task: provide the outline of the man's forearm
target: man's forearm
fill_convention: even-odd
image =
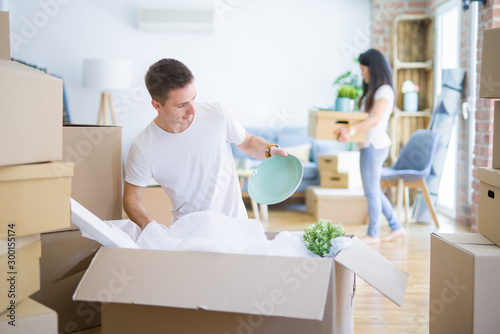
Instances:
[[[266,159],[265,152],[266,147],[269,143],[267,141],[260,137],[255,136],[251,136],[247,146],[248,148],[248,154],[254,158],[259,159]]]
[[[137,224],[141,229],[145,229],[146,225],[155,220],[154,218],[149,215],[141,203],[136,201],[124,201],[124,209],[128,216],[130,220]]]

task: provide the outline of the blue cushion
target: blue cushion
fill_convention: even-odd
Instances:
[[[303,171],[303,179],[313,179],[317,177],[319,173],[317,169],[317,164],[312,162],[300,162],[302,163]]]

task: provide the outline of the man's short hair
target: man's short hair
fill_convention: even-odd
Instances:
[[[194,77],[188,67],[178,60],[166,58],[167,59],[162,59],[150,66],[145,78],[145,83],[152,99],[163,104],[168,100],[170,92],[177,89],[183,88],[193,81]]]

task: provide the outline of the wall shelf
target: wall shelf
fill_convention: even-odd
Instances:
[[[420,15],[399,15],[393,19],[391,37],[391,60],[393,68],[393,82],[396,98],[396,105],[389,124],[389,132],[392,142],[387,165],[391,165],[396,161],[400,151],[408,141],[412,133],[419,129],[428,127],[433,108],[434,92],[434,21],[430,16]],[[402,83],[408,79],[419,86],[418,112],[408,112],[403,110],[404,97],[401,91]]]

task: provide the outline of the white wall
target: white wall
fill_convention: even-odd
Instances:
[[[155,115],[143,83],[143,77],[149,65],[161,58],[177,58],[190,67],[195,75],[199,101],[222,101],[232,108],[244,126],[307,125],[307,112],[311,106],[331,106],[336,95],[330,83],[339,75],[349,69],[359,70],[351,59],[369,47],[370,0],[202,0],[181,2],[212,4],[229,10],[216,14],[216,29],[214,33],[146,33],[138,30],[136,20],[138,5],[146,2],[137,0],[2,0],[11,12],[12,56],[19,59],[47,68],[49,72],[63,77],[67,88],[72,123],[96,123],[100,92],[81,86],[83,58],[118,58],[131,60],[133,67],[132,87],[128,93],[115,93],[114,98],[118,111],[118,122],[123,128],[125,154],[133,137],[150,122]],[[148,5],[176,4],[172,1],[149,0]]]

